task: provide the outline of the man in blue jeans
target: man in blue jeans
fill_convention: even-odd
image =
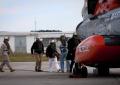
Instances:
[[[60,48],[61,54],[60,61],[61,71],[64,72],[64,61],[66,58],[67,54],[67,50],[66,39],[65,35],[62,35],[60,38],[61,43]]]

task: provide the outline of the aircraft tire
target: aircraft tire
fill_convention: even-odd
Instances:
[[[88,76],[88,71],[86,66],[82,66],[81,69],[81,76],[85,78]]]
[[[81,75],[81,68],[78,63],[75,63],[73,70],[73,74],[76,75]]]

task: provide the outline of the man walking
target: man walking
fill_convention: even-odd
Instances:
[[[72,38],[69,39],[67,43],[68,43],[68,48],[67,46],[68,50],[68,53],[66,59],[71,61],[70,68],[70,72],[72,72],[72,70],[75,60],[74,62],[76,48],[77,46],[80,42],[80,40],[76,34],[73,34]]]
[[[11,67],[9,58],[9,54],[12,53],[9,43],[9,38],[4,38],[3,44],[1,46],[2,60],[2,62],[0,66],[0,72],[4,72],[3,68],[5,64],[6,66],[7,64],[7,66],[10,70],[10,72],[16,71]]]
[[[35,58],[36,62],[35,71],[37,72],[41,72],[42,70],[41,71],[41,66],[42,56],[44,52],[44,46],[42,42],[42,39],[36,38],[36,40],[33,44],[31,48],[31,55],[32,53]]]
[[[48,65],[49,72],[52,72],[52,68],[53,62],[58,72],[60,71],[60,67],[58,63],[57,58],[59,55],[58,51],[57,53],[56,45],[54,40],[52,40],[48,46],[46,50],[46,55],[49,59],[49,67]]]

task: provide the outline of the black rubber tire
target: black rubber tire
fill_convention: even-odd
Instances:
[[[76,75],[81,75],[81,66],[77,63],[75,63],[73,70],[73,74]]]
[[[81,76],[85,78],[88,76],[88,71],[86,66],[82,66],[81,69]]]

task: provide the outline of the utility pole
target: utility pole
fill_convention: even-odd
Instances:
[[[34,28],[35,32],[37,33],[37,24],[36,17],[34,19]],[[37,34],[36,34],[35,41],[38,36],[38,34]]]
[[[37,29],[37,25],[36,18],[35,16],[34,21],[35,31],[35,33]]]

